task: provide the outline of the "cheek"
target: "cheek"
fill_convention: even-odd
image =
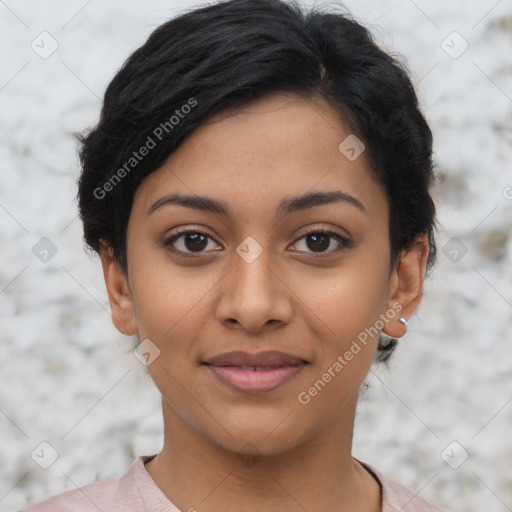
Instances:
[[[190,319],[194,317],[212,286],[212,278],[197,268],[191,267],[179,267],[171,263],[163,250],[153,249],[139,252],[132,258],[131,282],[134,299],[136,320],[139,328],[140,336],[153,337],[161,343],[165,344],[167,337],[175,337],[173,333],[181,332],[186,325],[190,325]]]
[[[368,373],[374,360],[379,337],[378,332],[374,327],[381,313],[384,302],[377,293],[385,294],[385,283],[378,273],[367,272],[357,275],[346,275],[329,281],[321,287],[308,290],[310,302],[321,321],[315,323],[320,326],[315,334],[318,341],[314,371],[306,384],[300,391],[297,398],[306,413],[312,417],[322,418],[321,423],[333,420],[344,410],[348,402],[357,396],[358,389]]]
[[[385,307],[387,300],[387,270],[383,265],[373,261],[364,262],[362,258],[355,257],[351,263],[340,267],[320,280],[304,280],[301,284],[301,298],[317,315],[339,338],[345,339],[351,336],[357,335],[358,331],[374,323]]]
[[[303,390],[318,404],[331,400],[341,407],[345,400],[356,391],[368,372],[374,359],[379,339],[380,315],[385,312],[387,283],[387,268],[377,261],[361,257],[348,264],[341,267],[327,279],[315,284],[311,280],[304,290],[303,300],[321,321],[314,323],[319,326],[315,336],[318,341],[318,363],[313,382],[319,382],[310,392]],[[321,394],[322,398],[316,399],[316,394]]]

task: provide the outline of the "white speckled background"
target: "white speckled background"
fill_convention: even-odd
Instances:
[[[161,448],[162,432],[159,397],[143,367],[131,352],[135,342],[119,334],[111,324],[99,261],[83,252],[81,227],[73,200],[78,167],[73,133],[96,123],[104,89],[120,65],[154,28],[179,11],[199,4],[183,1],[52,1],[4,0],[0,6],[0,511],[14,510],[75,487],[124,472],[138,455],[154,453]],[[498,512],[512,509],[512,0],[434,2],[405,0],[350,1],[344,3],[359,20],[370,26],[383,45],[406,56],[434,135],[440,180],[435,191],[441,228],[438,236],[439,264],[426,284],[426,296],[388,367],[376,367],[367,399],[360,404],[354,443],[354,455],[450,510]],[[47,469],[39,468],[29,454],[45,440],[59,452],[59,458]],[[41,59],[30,46],[42,31],[48,31],[60,46],[49,58]],[[43,237],[50,239],[58,251],[46,264],[37,259],[31,249]],[[452,58],[440,47],[444,39],[457,50],[463,42],[450,35],[456,30],[470,46],[457,60]],[[455,461],[466,450],[470,457],[455,470],[440,455],[454,441],[447,453]],[[451,261],[453,248],[461,257],[461,242],[468,250],[458,262]]]

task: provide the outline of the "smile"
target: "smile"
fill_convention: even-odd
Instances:
[[[276,351],[269,351],[252,354],[238,351],[216,355],[203,363],[216,379],[225,385],[237,391],[250,394],[256,394],[270,392],[284,385],[298,375],[305,366],[309,363],[301,357]]]

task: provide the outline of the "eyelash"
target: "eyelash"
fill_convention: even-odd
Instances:
[[[320,228],[310,228],[303,235],[299,237],[295,243],[313,234],[326,235],[335,239],[340,245],[338,249],[329,252],[319,253],[309,252],[310,255],[315,258],[321,258],[337,254],[352,246],[352,244],[350,240],[333,231],[327,230]],[[168,248],[173,252],[181,256],[194,258],[201,257],[206,252],[188,253],[177,249],[171,246],[174,242],[184,235],[191,234],[200,234],[213,240],[215,239],[206,231],[200,228],[195,228],[193,229],[188,228],[178,229],[177,232],[163,241],[163,245]],[[296,251],[300,253],[304,251]]]

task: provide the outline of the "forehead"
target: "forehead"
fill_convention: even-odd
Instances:
[[[371,174],[364,151],[354,160],[354,152],[346,154],[347,144],[352,147],[354,136],[329,104],[318,98],[304,99],[295,95],[282,93],[266,97],[238,109],[220,112],[201,125],[168,159],[162,167],[148,176],[136,192],[135,203],[146,212],[166,193],[178,192],[182,194],[215,197],[230,205],[230,212],[235,213],[252,208],[260,211],[273,208],[278,212],[284,198],[319,191],[335,190],[359,199],[368,209],[382,215],[387,203],[384,191]],[[358,153],[362,148],[356,145],[355,149]]]

